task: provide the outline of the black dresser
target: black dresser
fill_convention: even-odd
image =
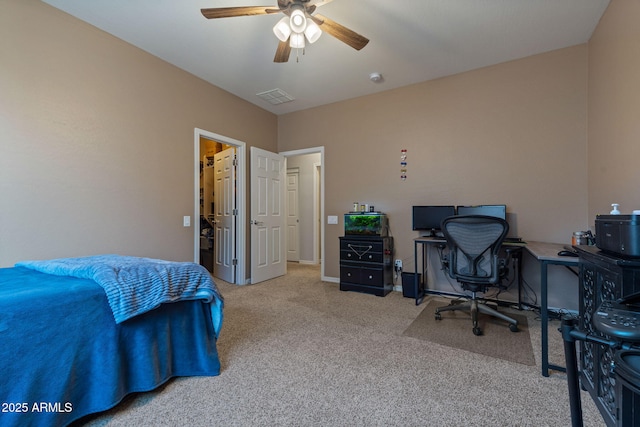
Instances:
[[[392,264],[393,250],[393,237],[346,237],[340,237],[340,291],[355,291],[373,294],[379,296],[386,296],[393,288],[393,268]]]
[[[603,300],[616,300],[635,293],[640,292],[640,259],[624,258],[604,253],[594,246],[575,246],[579,255],[580,275],[580,321],[579,328],[588,334],[602,337],[608,340],[612,338],[596,330],[593,325],[593,315]],[[617,397],[615,376],[612,372],[612,365],[615,351],[606,346],[592,342],[580,341],[581,350],[580,363],[582,368],[580,376],[582,387],[588,391],[596,404],[608,426],[614,426],[618,424],[618,415],[621,403]]]

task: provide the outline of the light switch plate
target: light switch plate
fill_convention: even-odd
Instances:
[[[338,216],[333,215],[329,215],[328,218],[327,223],[330,224],[338,224]]]
[[[186,227],[190,227],[190,216],[184,216],[183,219],[183,226]]]

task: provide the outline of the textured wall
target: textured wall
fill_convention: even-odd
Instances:
[[[277,120],[275,116],[118,39],[37,0],[0,1],[0,266],[9,266],[22,259],[88,255],[98,253],[116,253],[180,260],[194,260],[194,228],[183,228],[181,217],[194,214],[194,128],[200,128],[273,151],[277,150]]]

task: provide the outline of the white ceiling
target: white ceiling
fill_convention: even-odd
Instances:
[[[237,6],[276,6],[275,0],[42,0],[47,3],[134,45],[258,106],[276,114],[283,114],[408,85],[587,42],[610,0],[335,0],[319,8],[318,12],[370,39],[369,45],[358,52],[325,33],[297,59],[293,49],[288,63],[274,63],[273,59],[278,41],[271,29],[283,14],[213,19],[205,19],[200,12],[201,8]],[[255,95],[278,87],[293,97],[295,101],[273,106]],[[368,79],[372,72],[382,73],[383,83],[374,83]]]

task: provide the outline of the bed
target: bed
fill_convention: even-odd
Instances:
[[[152,390],[175,376],[215,376],[221,372],[216,343],[222,323],[223,300],[207,271],[195,263],[170,263],[166,261],[111,255],[103,256],[19,263],[13,268],[0,268],[0,426],[64,426],[89,414],[104,411],[116,405],[129,393]],[[105,278],[116,278],[115,288],[104,284]]]

